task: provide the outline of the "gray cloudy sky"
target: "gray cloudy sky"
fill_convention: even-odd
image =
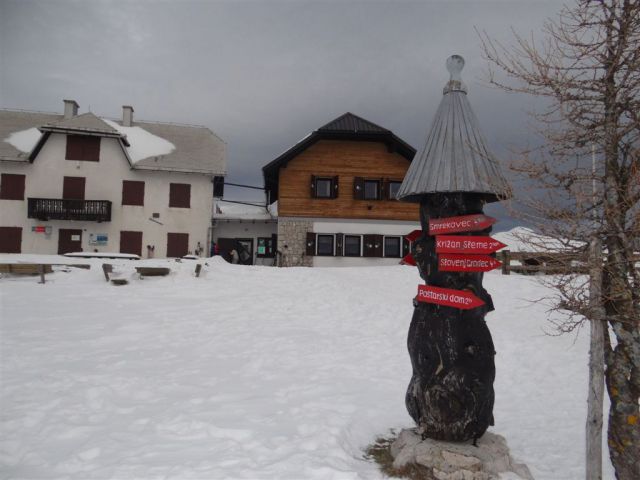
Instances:
[[[439,101],[448,76],[444,65],[446,57],[455,52],[465,57],[467,64],[462,76],[469,88],[469,97],[493,151],[506,161],[509,147],[527,142],[527,111],[533,100],[514,96],[486,87],[481,80],[485,66],[474,26],[505,42],[511,38],[510,29],[539,36],[542,22],[560,9],[561,1],[298,1],[60,1],[0,0],[0,107],[61,112],[63,98],[76,99],[82,112],[89,110],[102,116],[120,117],[122,104],[134,105],[136,119],[202,124],[212,129],[228,143],[228,181],[262,185],[261,167],[315,128],[348,111],[386,127],[419,150]],[[229,189],[227,198],[250,198],[250,192]]]

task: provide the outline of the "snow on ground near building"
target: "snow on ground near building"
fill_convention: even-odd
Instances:
[[[363,450],[378,436],[413,424],[404,407],[404,393],[411,374],[406,339],[419,277],[415,268],[405,266],[331,269],[249,267],[230,265],[217,258],[207,260],[201,279],[192,275],[197,261],[111,260],[119,276],[130,279],[130,285],[119,287],[106,283],[98,259],[74,259],[93,264],[91,270],[54,271],[42,286],[34,276],[0,278],[1,350],[0,477],[5,478],[134,479],[382,479],[375,464],[363,458]],[[587,335],[554,337],[546,335],[545,305],[529,303],[546,292],[532,277],[490,273],[485,282],[497,309],[486,317],[495,341],[497,370],[494,432],[505,435],[516,459],[528,463],[536,479],[582,479],[587,385]],[[169,277],[137,279],[134,266],[171,266]],[[29,256],[30,261],[69,262],[65,257]],[[1,255],[0,261],[13,261],[24,256]],[[604,478],[613,478],[608,462]]]

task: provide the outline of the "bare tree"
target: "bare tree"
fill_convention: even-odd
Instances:
[[[555,257],[559,274],[546,280],[554,288],[555,309],[567,315],[557,326],[562,332],[572,331],[586,319],[604,336],[604,360],[592,350],[591,368],[606,366],[606,386],[611,402],[608,433],[609,452],[618,480],[640,479],[640,275],[635,263],[634,250],[639,248],[640,217],[640,0],[578,0],[575,4],[563,7],[557,17],[544,23],[542,40],[514,35],[514,46],[505,46],[482,32],[481,37],[489,68],[489,82],[507,91],[543,97],[544,110],[533,113],[543,143],[520,153],[512,168],[536,184],[536,194],[522,199],[526,218],[538,227],[543,236],[528,239],[537,250],[561,251],[563,255]],[[589,478],[599,478],[599,472],[588,471]]]

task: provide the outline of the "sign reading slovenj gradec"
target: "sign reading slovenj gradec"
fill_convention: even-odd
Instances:
[[[483,214],[474,214],[476,215],[471,215],[443,218],[429,219],[429,235],[437,235],[449,233],[454,233],[483,230],[489,227],[495,223],[496,219]]]
[[[495,259],[487,255],[444,254],[440,254],[438,257],[438,271],[445,271],[478,272],[487,272],[500,267],[502,263]]]

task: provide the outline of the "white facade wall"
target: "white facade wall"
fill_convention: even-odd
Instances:
[[[12,200],[0,200],[0,226],[22,226],[22,253],[57,254],[59,229],[82,229],[82,247],[84,251],[119,252],[120,231],[143,231],[143,256],[146,256],[146,245],[155,245],[154,257],[166,257],[168,232],[189,234],[189,250],[193,253],[199,241],[207,254],[208,231],[212,215],[212,179],[210,175],[143,170],[132,170],[119,142],[112,138],[101,138],[99,162],[65,160],[66,146],[66,136],[62,134],[51,134],[33,163],[0,161],[0,173],[26,174],[24,201]],[[61,199],[64,176],[86,177],[85,200],[108,200],[112,202],[112,212],[111,221],[102,223],[81,221],[58,220],[42,221],[27,218],[27,201],[28,197]],[[144,206],[122,205],[122,180],[145,181]],[[191,185],[191,208],[169,208],[169,183],[187,183]],[[90,234],[108,234],[108,245],[98,246],[89,244]],[[51,226],[51,234],[31,232],[34,226]],[[159,214],[158,223],[150,220],[154,212]]]
[[[313,223],[313,233],[330,234],[341,233],[347,235],[356,235],[375,234],[389,236],[403,236],[414,230],[422,228],[418,222],[398,221],[374,220],[332,219],[319,219],[310,219]],[[313,267],[333,267],[366,266],[397,265],[401,259],[399,258],[344,257],[313,256]]]

